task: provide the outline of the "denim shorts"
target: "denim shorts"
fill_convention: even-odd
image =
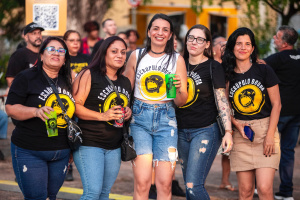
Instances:
[[[178,138],[177,123],[175,113],[175,106],[173,101],[163,104],[148,104],[141,101],[135,98],[133,105],[132,112],[132,119],[130,125],[129,133],[133,137],[134,141],[134,145],[137,155],[153,154],[153,161],[167,161],[174,162],[177,160],[177,142]],[[176,151],[170,151],[169,148],[175,148]]]

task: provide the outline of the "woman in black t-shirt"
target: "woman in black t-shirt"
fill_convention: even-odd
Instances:
[[[116,36],[112,36],[103,41],[103,43],[97,52],[91,64],[78,75],[73,84],[74,93],[73,94],[76,101],[76,115],[79,119],[78,124],[83,132],[83,144],[78,150],[73,153],[75,163],[80,174],[83,186],[83,195],[80,199],[109,199],[109,192],[117,177],[121,162],[121,152],[120,147],[122,140],[122,128],[118,128],[113,125],[115,120],[118,120],[125,116],[125,120],[129,119],[131,115],[131,110],[127,107],[131,92],[131,85],[129,79],[121,75],[125,67],[124,65],[126,57],[126,43],[120,38]],[[106,78],[110,79],[120,95],[120,100],[115,91]],[[125,108],[125,113],[121,112],[121,107]]]
[[[233,113],[232,122],[235,127],[233,136],[234,146],[231,152],[230,157],[231,170],[236,171],[239,185],[239,199],[252,199],[254,190],[254,179],[256,178],[258,193],[260,198],[269,199],[273,199],[273,182],[276,168],[278,169],[280,159],[279,138],[277,125],[281,108],[281,104],[278,85],[279,81],[272,68],[266,65],[260,65],[256,63],[257,57],[255,40],[253,32],[247,28],[239,28],[231,34],[228,40],[225,51],[222,64],[226,71],[227,90]],[[245,133],[254,131],[254,139],[252,140],[251,135]],[[251,138],[251,142],[246,135]]]
[[[187,191],[186,193],[187,199],[209,199],[209,195],[204,187],[205,180],[220,146],[222,138],[216,120],[218,112],[222,118],[226,132],[222,144],[225,152],[229,152],[232,147],[232,133],[229,108],[228,102],[225,96],[225,75],[222,66],[218,62],[213,59],[211,32],[203,25],[194,25],[187,33],[185,38],[186,44],[184,48],[184,58],[187,66],[188,82],[188,98],[185,105],[176,109],[176,116],[178,124],[178,151],[181,162],[183,174]],[[210,67],[212,68],[213,81],[211,78]],[[214,92],[216,97],[215,103]]]
[[[70,155],[70,151],[67,139],[67,123],[64,119],[64,115],[55,95],[45,76],[49,77],[58,90],[59,95],[67,110],[67,115],[71,118],[75,110],[74,100],[72,94],[70,60],[69,54],[66,49],[67,47],[63,40],[55,37],[49,37],[42,43],[39,53],[40,57],[37,66],[23,71],[16,76],[10,89],[6,103],[6,108],[7,114],[18,121],[11,138],[11,150],[13,166],[19,186],[23,194],[25,199],[46,199],[55,200],[58,192],[63,183],[67,168]],[[51,111],[56,111],[57,115],[57,120],[54,126],[58,128],[58,135],[50,137],[47,133],[45,122],[48,118],[45,114]]]
[[[89,55],[80,53],[79,52],[81,44],[81,38],[80,33],[74,30],[69,30],[64,34],[63,38],[68,47],[68,50],[70,55],[71,61],[70,66],[73,72],[72,74],[73,80],[81,70],[87,67],[90,61],[90,59]]]

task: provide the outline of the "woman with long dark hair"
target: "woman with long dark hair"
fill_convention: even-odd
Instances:
[[[75,163],[80,174],[83,186],[83,194],[80,200],[88,200],[109,199],[109,193],[117,177],[120,168],[121,160],[121,152],[120,147],[122,140],[122,128],[118,128],[114,126],[114,122],[123,118],[127,120],[131,117],[131,111],[127,106],[130,98],[131,90],[130,80],[122,75],[125,67],[126,51],[127,46],[123,39],[116,36],[112,36],[104,40],[100,48],[97,52],[91,64],[78,75],[73,85],[73,93],[76,104],[76,109],[75,114],[79,119],[78,123],[83,133],[83,144],[73,154]],[[120,95],[120,100],[109,81],[110,79]],[[123,108],[125,109],[125,114],[120,110]]]
[[[6,103],[6,110],[8,115],[18,121],[11,138],[11,150],[13,166],[17,181],[25,199],[46,199],[55,200],[58,192],[63,183],[67,169],[70,153],[67,136],[67,123],[64,119],[64,115],[55,95],[46,78],[47,75],[56,87],[60,97],[66,106],[67,114],[71,119],[75,110],[74,100],[72,96],[70,58],[66,45],[63,40],[56,37],[48,37],[42,44],[39,53],[39,59],[37,66],[23,71],[16,76],[10,89]],[[56,111],[57,115],[57,120],[58,136],[48,137],[45,120],[50,119],[44,114],[52,111]]]
[[[232,147],[232,130],[231,126],[229,105],[225,95],[225,76],[223,68],[218,62],[213,59],[212,42],[210,31],[204,25],[194,25],[187,33],[185,39],[184,54],[183,56],[186,62],[188,79],[188,92],[189,94],[187,102],[182,106],[176,109],[176,114],[178,123],[179,133],[178,145],[179,157],[182,167],[183,175],[187,191],[186,196],[188,200],[210,199],[208,194],[204,186],[206,178],[211,167],[214,159],[220,146],[222,139],[218,125],[215,118],[220,114],[225,128],[225,135],[222,144],[225,153],[230,151]]]
[[[232,171],[236,171],[239,187],[239,199],[252,199],[255,186],[254,182],[256,177],[256,185],[260,199],[273,199],[273,183],[275,172],[278,168],[280,159],[279,136],[277,125],[281,108],[281,103],[278,84],[279,80],[272,68],[266,65],[257,63],[257,48],[253,32],[247,28],[239,28],[230,35],[227,42],[222,64],[226,72],[227,90],[233,113],[231,119],[234,126],[233,135],[234,146],[229,158]]]
[[[133,114],[130,126],[130,134],[134,137],[135,149],[138,155],[134,162],[133,168],[134,174],[134,199],[148,199],[148,196],[151,183],[152,165],[155,165],[155,180],[158,199],[171,199],[171,184],[177,158],[177,124],[175,114],[175,105],[180,106],[186,102],[187,97],[186,84],[186,71],[184,62],[181,56],[174,51],[173,34],[174,32],[172,23],[169,17],[163,14],[156,14],[151,20],[147,29],[147,43],[145,48],[133,52],[130,57],[124,74],[128,77],[131,82],[132,87],[135,87],[133,109]],[[175,82],[177,90],[176,99],[167,98],[166,91],[165,74],[176,74]]]

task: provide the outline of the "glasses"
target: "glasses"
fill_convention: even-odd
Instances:
[[[67,50],[62,48],[56,50],[55,48],[50,46],[51,47],[47,47],[43,50],[48,50],[46,51],[50,54],[54,54],[56,51],[60,56],[64,56],[66,54]]]
[[[187,38],[188,42],[193,42],[195,39],[198,44],[203,44],[205,40],[206,42],[207,40],[207,39],[200,37],[195,38],[193,35],[188,35]]]
[[[74,40],[76,39],[69,39],[71,40],[66,40],[72,43],[76,42],[80,43],[82,41],[80,39]]]
[[[223,45],[222,44],[220,50],[223,55],[224,53],[226,48],[226,44]]]

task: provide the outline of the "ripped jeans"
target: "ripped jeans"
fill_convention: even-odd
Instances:
[[[179,158],[181,165],[186,188],[186,196],[187,200],[206,200],[210,198],[204,186],[206,178],[214,160],[216,155],[222,139],[217,123],[212,124],[212,125],[202,128],[179,129],[178,138],[178,150]]]
[[[27,200],[37,199],[46,200],[48,196],[50,200],[55,200],[56,196],[64,181],[65,176],[67,171],[67,167],[70,155],[70,149],[66,149],[49,151],[37,151],[24,149],[17,146],[11,143],[11,151],[13,167],[16,177],[19,186],[24,196],[24,199]]]

